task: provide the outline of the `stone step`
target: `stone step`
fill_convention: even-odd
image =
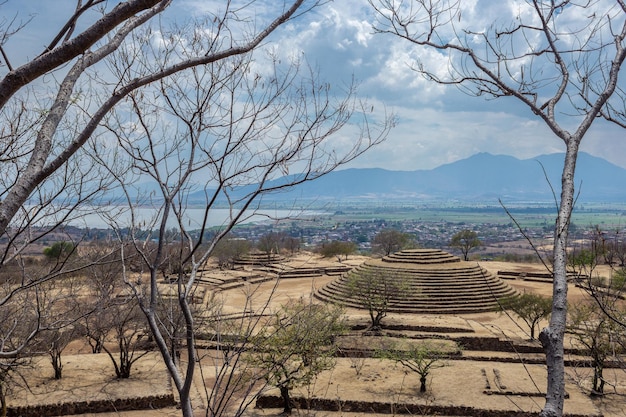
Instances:
[[[451,305],[431,304],[414,304],[398,306],[392,305],[387,310],[388,313],[404,314],[472,314],[486,312],[493,312],[501,309],[496,303],[461,303],[457,302]],[[347,301],[334,299],[325,297],[322,293],[317,292],[313,295],[320,301],[337,303],[349,308],[364,308],[360,304]]]
[[[443,288],[469,288],[480,287],[486,285],[496,285],[496,283],[501,286],[508,286],[504,281],[491,278],[481,278],[474,280],[448,280],[423,278],[409,279],[404,280],[400,279],[388,279],[384,282],[393,283],[401,287],[414,288],[436,289]],[[348,276],[345,275],[338,278],[336,282],[349,288],[352,279],[359,279],[358,277]]]
[[[482,291],[491,291],[500,288],[512,288],[504,283],[497,281],[490,282],[487,282],[472,284],[464,286],[458,285],[459,286],[431,285],[426,286],[414,285],[409,285],[405,287],[400,287],[403,293],[416,295],[425,294],[447,293],[452,294],[474,293]],[[350,286],[347,282],[335,281],[328,284],[326,286],[338,289],[344,289],[349,293],[354,292],[351,285]],[[379,287],[371,287],[374,288],[384,288],[381,286]]]
[[[353,278],[367,274],[372,274],[375,282],[378,275],[382,289],[386,281],[402,285],[402,293],[390,297],[388,311],[400,313],[406,312],[415,313],[465,313],[495,311],[500,309],[498,299],[515,294],[515,290],[504,281],[476,264],[462,261],[457,257],[436,249],[428,250],[408,250],[395,253],[380,260],[367,262],[327,284],[316,292],[317,298],[356,308],[367,309],[367,303],[360,300],[349,284]]]
[[[405,268],[393,266],[376,264],[366,262],[354,269],[357,271],[368,271],[372,273],[401,274],[408,274],[412,275],[417,274],[428,274],[449,276],[455,274],[480,273],[487,273],[486,270],[476,265],[465,265],[457,267],[444,268],[440,266],[436,268],[423,268],[417,267],[409,268]]]
[[[494,302],[498,299],[509,296],[514,294],[514,290],[506,288],[488,288],[481,292],[461,293],[448,292],[428,294],[423,293],[417,294],[406,294],[399,296],[394,296],[390,297],[390,304],[430,302],[440,302],[445,304],[458,302],[463,300],[467,300],[471,301],[476,300],[480,301],[485,299],[490,302]],[[353,293],[343,288],[334,288],[331,286],[325,286],[319,289],[320,293],[326,294],[327,296],[340,300],[352,298],[356,299]]]

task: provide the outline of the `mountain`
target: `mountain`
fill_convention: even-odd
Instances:
[[[295,200],[356,200],[419,199],[423,201],[444,200],[483,201],[493,201],[499,198],[509,201],[553,201],[552,193],[547,178],[558,196],[560,189],[560,178],[564,154],[542,155],[534,158],[522,160],[510,156],[480,153],[467,158],[429,170],[395,171],[380,169],[349,169],[332,172],[314,181],[300,185],[290,190],[264,197],[264,201]],[[626,194],[623,190],[626,183],[626,170],[603,159],[581,152],[577,162],[576,187],[580,192],[579,201],[610,202],[624,201]]]

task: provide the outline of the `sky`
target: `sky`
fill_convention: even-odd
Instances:
[[[278,29],[264,46],[285,55],[302,55],[312,65],[319,68],[321,78],[336,86],[348,83],[353,76],[359,84],[359,95],[370,101],[377,111],[384,109],[397,115],[398,123],[385,142],[348,165],[356,168],[373,167],[397,170],[430,169],[465,158],[480,152],[511,155],[521,159],[531,158],[539,155],[564,151],[564,145],[541,120],[513,98],[493,100],[470,96],[451,86],[441,86],[423,79],[409,66],[418,58],[439,71],[447,64],[447,58],[440,54],[411,44],[389,34],[374,34],[375,12],[366,0],[337,0],[327,2]],[[42,33],[54,27],[52,23],[61,22],[77,0],[9,0],[0,10],[5,22],[19,12],[20,18],[30,17],[32,31],[17,34],[7,48],[16,61],[40,52]],[[624,130],[599,119],[584,139],[581,150],[626,168],[626,147]],[[523,13],[524,2],[511,0],[506,2],[463,0],[463,23],[479,31],[494,22],[510,20]],[[224,2],[216,0],[174,0],[168,19],[184,22],[222,8]],[[283,4],[280,0],[259,0],[241,13],[254,13],[253,19],[261,25]],[[566,128],[576,120],[563,118]],[[243,0],[234,0],[233,5],[249,3]],[[622,76],[621,86],[626,90],[626,82]]]

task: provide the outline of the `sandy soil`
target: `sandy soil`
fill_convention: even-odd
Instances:
[[[515,411],[522,409],[531,412],[539,411],[544,401],[541,393],[545,392],[546,366],[472,360],[471,355],[478,353],[463,352],[467,360],[447,360],[444,367],[433,370],[429,383],[429,392],[425,395],[418,392],[418,378],[392,362],[368,359],[358,363],[351,359],[339,358],[335,369],[322,374],[311,388],[299,390],[299,395],[305,398],[326,398],[335,401],[338,405],[350,401],[378,401],[388,403],[392,413],[395,402],[428,405],[453,405],[492,410]],[[148,356],[140,361],[135,376],[128,381],[116,381],[107,358],[92,355],[66,356],[65,378],[60,382],[50,380],[51,371],[43,361],[38,368],[34,393],[17,398],[18,402],[56,401],[75,395],[79,397],[129,395],[145,392],[159,392],[170,389],[169,380],[157,355]],[[230,312],[238,312],[245,307],[252,310],[260,309],[273,292],[270,308],[276,308],[291,299],[309,296],[312,291],[334,278],[324,277],[313,279],[285,279],[277,286],[272,282],[222,292],[223,301]],[[431,315],[391,315],[385,319],[385,323],[425,324],[470,330],[477,335],[526,339],[525,328],[519,326],[507,316],[499,313],[483,313],[459,316]],[[623,416],[626,402],[622,396],[626,391],[626,377],[622,370],[611,371],[610,376],[616,385],[616,393],[593,402],[581,387],[589,376],[589,369],[568,368],[567,390],[570,396],[565,402],[566,412],[590,415]],[[117,413],[103,413],[96,416],[152,417],[177,416],[181,413],[174,407],[164,409]],[[551,295],[551,284],[511,279],[508,283],[521,291],[529,291]],[[541,270],[540,266],[492,262],[481,262],[482,266],[495,273],[499,270]],[[345,411],[332,413],[317,411],[307,414],[301,410],[294,415],[313,415],[321,417],[357,416],[375,417],[379,414],[363,414]],[[280,414],[280,409],[252,410],[247,413],[249,417]],[[198,381],[195,402],[198,416],[204,416],[200,383]],[[357,321],[367,321],[366,312],[358,310],[347,310],[348,316]],[[580,289],[570,286],[570,300],[579,300],[586,296]],[[480,356],[504,357],[511,354],[479,352]],[[350,263],[359,263],[363,259],[353,258]],[[296,260],[302,264],[306,260]]]

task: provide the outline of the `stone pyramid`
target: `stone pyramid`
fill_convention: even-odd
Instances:
[[[515,290],[502,280],[484,269],[475,262],[466,262],[457,257],[438,249],[413,249],[398,252],[377,260],[369,260],[319,289],[315,295],[320,300],[337,303],[353,308],[367,308],[350,283],[355,281],[354,274],[370,274],[370,276],[384,277],[388,282],[397,282],[402,291],[390,299],[388,313],[450,314],[476,313],[500,310],[498,299],[515,294]]]

